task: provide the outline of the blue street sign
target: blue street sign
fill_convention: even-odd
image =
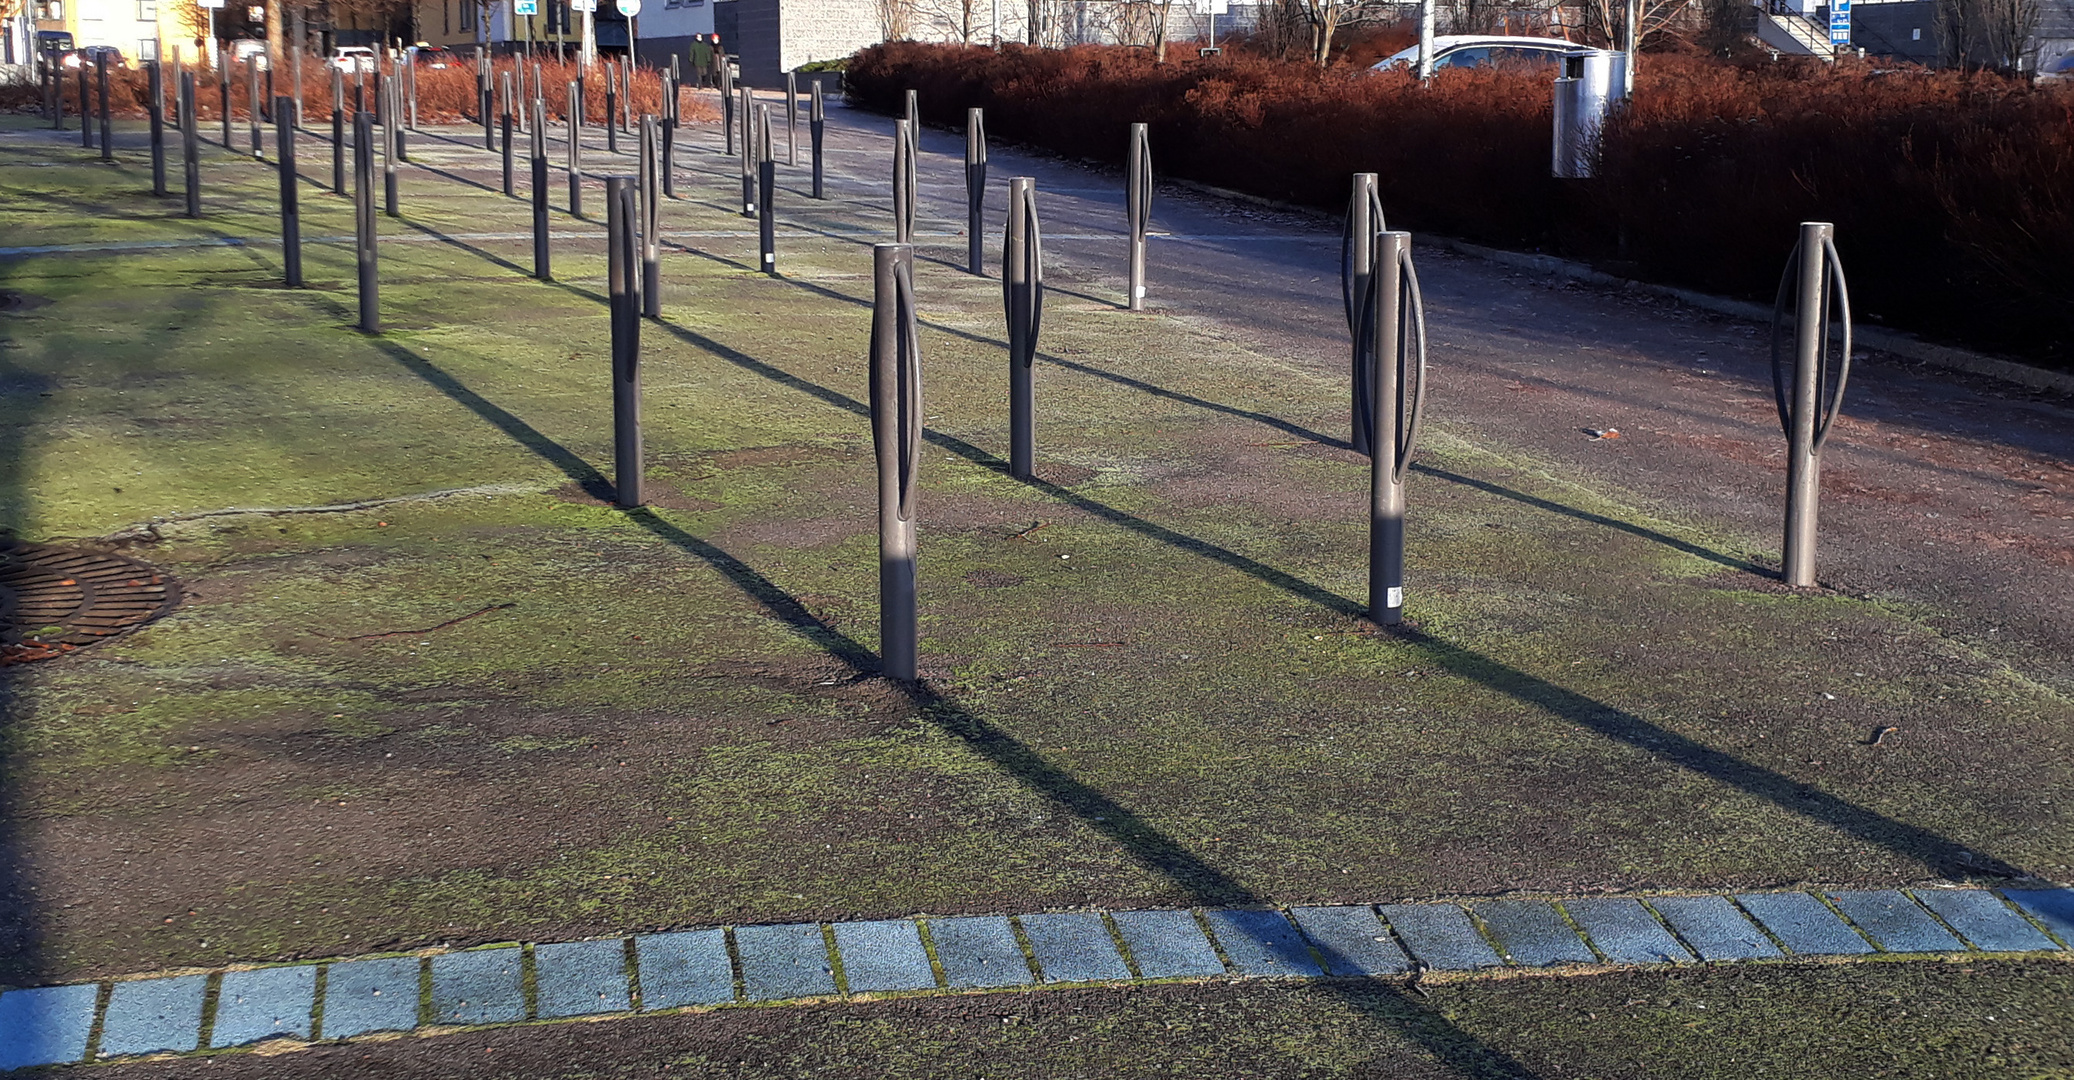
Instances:
[[[538,0],[513,0],[513,11],[515,16],[538,16]]]
[[[1829,31],[1830,43],[1835,46],[1845,46],[1851,42],[1851,20],[1850,16],[1851,0],[1831,0],[1830,10]]]

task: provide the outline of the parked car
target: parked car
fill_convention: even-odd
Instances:
[[[237,62],[252,62],[256,59],[261,69],[265,70],[267,59],[267,42],[259,39],[238,39],[231,42],[231,58]]]
[[[74,47],[74,37],[69,31],[39,30],[36,34],[36,47],[39,54],[62,53],[71,51]]]
[[[347,73],[360,72],[375,72],[379,69],[377,57],[372,47],[360,46],[340,46],[335,49],[331,61],[332,65]]]
[[[122,69],[128,67],[128,62],[119,49],[112,46],[86,46],[64,54],[60,63],[67,69],[96,66],[101,55],[106,55],[108,66],[112,69]]]
[[[414,52],[416,64],[421,67],[432,69],[442,69],[459,61],[455,51],[445,46],[425,44],[415,46]]]
[[[1433,66],[1435,70],[1449,68],[1534,66],[1553,65],[1566,53],[1578,51],[1582,46],[1564,39],[1517,36],[1463,35],[1441,35],[1433,39]],[[1416,66],[1420,49],[1415,45],[1374,64],[1373,71]]]

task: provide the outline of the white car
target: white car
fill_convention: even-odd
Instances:
[[[335,49],[331,64],[348,73],[359,72],[374,72],[378,70],[377,56],[371,47],[357,46],[342,46]]]
[[[1585,47],[1568,40],[1542,37],[1478,35],[1444,35],[1433,38],[1433,68],[1496,66],[1532,66],[1557,64],[1564,54],[1578,51]],[[1415,45],[1374,64],[1372,71],[1417,66],[1420,49]]]

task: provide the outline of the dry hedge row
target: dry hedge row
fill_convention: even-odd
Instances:
[[[1321,208],[1343,207],[1350,173],[1377,171],[1392,226],[1587,259],[1618,273],[1769,301],[1799,220],[1834,220],[1860,317],[2067,367],[2074,350],[2074,94],[1985,75],[1792,62],[1739,65],[1680,55],[1645,56],[1633,105],[1609,130],[1601,178],[1575,183],[1550,178],[1551,92],[1545,74],[1445,70],[1426,88],[1411,77],[1231,55],[1154,65],[1142,51],[1089,47],[1066,50],[991,49],[897,43],[864,50],[847,72],[851,100],[890,113],[913,87],[928,121],[961,125],[966,107],[983,107],[995,135],[1076,157],[1121,162],[1128,122],[1149,122],[1159,172]]]

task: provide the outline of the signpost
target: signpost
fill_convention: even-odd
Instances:
[[[1829,39],[1832,45],[1838,47],[1849,46],[1851,39],[1851,0],[1831,0],[1829,11]]]

